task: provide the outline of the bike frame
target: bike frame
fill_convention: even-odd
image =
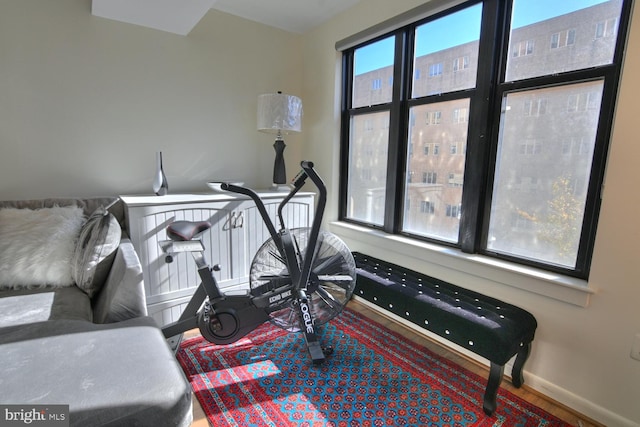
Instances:
[[[199,240],[175,241],[167,241],[162,249],[169,254],[180,252],[192,252],[201,281],[187,306],[177,321],[162,328],[163,333],[175,350],[179,344],[183,332],[198,327],[202,330],[204,322],[206,328],[220,326],[221,336],[216,336],[214,342],[218,344],[228,344],[236,341],[269,319],[269,313],[281,308],[283,303],[292,300],[296,301],[299,315],[309,353],[314,363],[322,363],[325,357],[309,306],[307,291],[317,241],[326,202],[326,188],[323,181],[313,168],[313,162],[303,161],[301,172],[293,179],[293,188],[278,206],[278,216],[281,228],[278,232],[269,216],[263,201],[253,190],[227,183],[220,185],[223,190],[245,195],[253,200],[289,272],[289,282],[260,296],[242,295],[227,295],[221,292],[212,270],[219,270],[218,265],[210,269],[204,257],[204,247]],[[285,206],[303,186],[307,178],[310,178],[319,191],[318,202],[307,244],[303,264],[299,265],[296,243],[285,224],[282,212]],[[232,331],[225,331],[218,317],[223,315],[232,316],[238,320],[237,328]],[[199,243],[200,247],[194,248],[195,241]]]

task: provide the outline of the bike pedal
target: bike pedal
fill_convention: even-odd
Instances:
[[[308,350],[314,364],[320,364],[324,362],[325,358],[325,354],[321,345],[317,342],[313,343],[308,344]]]

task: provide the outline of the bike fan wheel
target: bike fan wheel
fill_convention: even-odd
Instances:
[[[356,273],[353,256],[343,241],[336,236],[328,232],[321,231],[316,242],[310,277],[305,289],[315,325],[322,325],[340,313],[351,297],[355,286]],[[253,296],[259,296],[269,291],[291,283],[287,266],[273,239],[269,239],[260,247],[253,260],[250,270],[250,287]],[[295,332],[302,329],[302,323],[299,317],[294,297],[270,314],[270,322],[288,331]],[[289,230],[295,246],[299,264],[301,269],[305,258],[310,229],[305,228]]]

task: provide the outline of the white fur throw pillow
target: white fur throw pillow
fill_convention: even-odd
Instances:
[[[82,208],[75,206],[44,208],[35,210],[11,208],[0,209],[0,289],[45,286],[70,286],[74,284],[71,272],[71,262],[75,247],[84,219]]]

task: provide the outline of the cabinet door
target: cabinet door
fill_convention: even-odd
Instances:
[[[142,262],[148,311],[161,325],[177,320],[200,281],[192,255],[188,253],[177,254],[172,263],[166,263],[164,254],[159,246],[159,242],[166,239],[166,228],[171,222],[179,220],[200,221],[209,221],[212,225],[211,229],[201,235],[201,239],[205,247],[205,257],[210,264],[220,264],[221,270],[215,274],[221,288],[236,284],[233,274],[231,251],[232,224],[238,202],[224,202],[134,207],[128,209],[130,234]]]
[[[236,267],[234,274],[240,281],[242,289],[248,289],[250,267],[254,257],[263,243],[271,238],[271,237],[257,208],[253,202],[246,201],[242,203],[238,209],[240,221],[236,221],[235,233],[233,241],[235,245],[233,251],[234,263]],[[313,219],[314,210],[313,196],[296,196],[288,202],[283,211],[284,225],[290,229],[310,226]],[[279,221],[277,211],[282,198],[277,199],[264,199],[266,209],[278,232],[283,226]]]

